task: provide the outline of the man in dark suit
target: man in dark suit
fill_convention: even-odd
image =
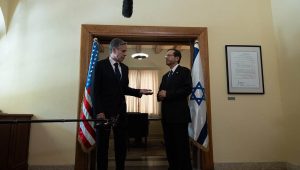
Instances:
[[[192,90],[192,82],[191,73],[189,69],[185,67],[179,65],[181,58],[181,52],[175,49],[168,49],[166,56],[166,64],[172,69],[164,75],[162,79],[157,97],[158,101],[162,101],[161,105],[162,123],[166,152],[169,164],[169,170],[192,170],[191,162],[190,157],[189,138],[188,133],[188,123],[191,122],[190,112],[187,99],[190,94]]]
[[[96,63],[94,77],[94,84],[93,88],[94,92],[94,114],[97,119],[117,120],[112,124],[101,124],[96,127],[97,170],[107,170],[108,166],[108,157],[109,137],[112,126],[114,133],[114,144],[115,150],[116,170],[124,170],[127,147],[127,123],[126,106],[125,95],[140,97],[144,94],[147,95],[152,94],[152,91],[148,89],[134,89],[129,87],[128,72],[128,67],[122,63],[126,55],[127,49],[127,43],[117,37],[111,40],[109,47],[110,53],[109,57]]]

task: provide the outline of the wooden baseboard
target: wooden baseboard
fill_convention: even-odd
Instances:
[[[284,162],[249,162],[245,163],[215,163],[214,165],[214,169],[217,170],[291,170],[289,169],[288,168],[288,163]]]

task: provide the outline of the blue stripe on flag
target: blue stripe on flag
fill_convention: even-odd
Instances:
[[[205,121],[205,123],[202,129],[201,130],[200,134],[197,140],[198,143],[203,144],[206,139],[208,135],[207,132],[208,134],[207,127],[207,121]]]
[[[199,53],[199,49],[198,48],[194,48],[193,61],[192,62],[193,64],[196,58],[198,53]]]

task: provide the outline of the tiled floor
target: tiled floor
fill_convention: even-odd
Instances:
[[[135,143],[135,141],[134,140],[130,140],[129,146],[127,154],[126,165],[126,170],[166,170],[168,166],[168,164],[163,144],[162,139],[152,138],[148,140],[147,147],[145,147],[144,143]],[[110,170],[114,170],[115,166],[114,154],[113,147],[113,142],[111,139],[111,142],[109,152],[109,168]]]

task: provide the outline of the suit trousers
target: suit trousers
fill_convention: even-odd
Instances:
[[[96,144],[97,164],[97,170],[107,170],[108,168],[108,159],[109,139],[111,129],[113,129],[114,139],[115,156],[116,166],[116,170],[124,170],[125,166],[125,162],[127,151],[127,137],[128,135],[127,128],[123,126],[119,126],[117,123],[117,125],[111,128],[110,126],[100,126],[96,128]]]
[[[190,155],[190,149],[188,131],[188,123],[181,123],[177,124],[167,123],[162,122],[163,131],[167,157],[169,164],[169,170],[192,170]]]

